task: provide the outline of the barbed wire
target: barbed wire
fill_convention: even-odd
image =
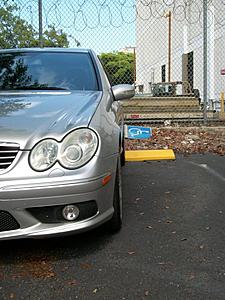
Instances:
[[[202,24],[202,1],[198,0],[112,0],[63,0],[52,0],[47,1],[43,1],[43,25],[46,27],[53,24],[57,27],[66,28],[73,28],[74,31],[81,32],[87,29],[105,28],[111,26],[116,28],[133,23],[139,18],[143,21],[151,21],[165,17],[166,12],[171,11],[174,20],[181,22],[186,22],[189,24]],[[17,14],[22,17],[26,15],[26,20],[33,26],[37,28],[38,24],[38,0],[14,0],[10,1],[18,6]],[[225,8],[225,0],[216,0],[218,1],[208,0],[208,26],[212,25],[212,20],[214,17],[215,23],[224,26],[225,22],[224,16]]]

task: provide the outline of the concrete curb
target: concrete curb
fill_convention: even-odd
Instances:
[[[140,161],[159,160],[175,160],[175,155],[173,150],[169,149],[170,150],[134,150],[126,151],[125,153],[125,157],[126,161]]]

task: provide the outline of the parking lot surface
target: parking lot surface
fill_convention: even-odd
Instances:
[[[117,235],[108,235],[102,228],[83,234],[62,238],[43,240],[30,240],[4,241],[0,243],[0,299],[29,299],[33,300],[44,299],[60,300],[65,299],[141,299],[212,299],[216,300],[225,299],[225,157],[214,155],[194,155],[186,157],[178,156],[176,161],[148,162],[127,163],[123,171],[124,213],[124,227]]]

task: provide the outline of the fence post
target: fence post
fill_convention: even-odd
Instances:
[[[225,116],[224,105],[224,92],[221,92],[220,99],[220,106],[219,119],[221,120],[225,120]]]
[[[133,47],[134,62],[134,75],[133,73],[134,77],[134,87],[136,84],[136,49],[137,48]]]
[[[225,112],[224,109],[224,92],[221,92],[221,112],[224,113]]]
[[[171,47],[172,33],[172,15],[171,11],[169,11],[168,18],[169,18],[168,25],[168,82],[171,82],[171,51],[172,45]]]
[[[208,82],[207,65],[208,61],[207,52],[207,42],[208,38],[207,23],[207,14],[208,4],[208,0],[203,0],[203,92],[204,110],[204,125],[208,124],[207,123],[207,105],[208,87]]]
[[[39,21],[39,47],[42,48],[43,46],[43,30],[42,15],[42,0],[38,0],[38,5]]]

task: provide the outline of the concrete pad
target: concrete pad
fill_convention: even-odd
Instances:
[[[125,153],[125,157],[126,161],[139,161],[158,160],[175,160],[175,155],[173,150],[169,149],[167,150],[134,150],[126,151]]]

